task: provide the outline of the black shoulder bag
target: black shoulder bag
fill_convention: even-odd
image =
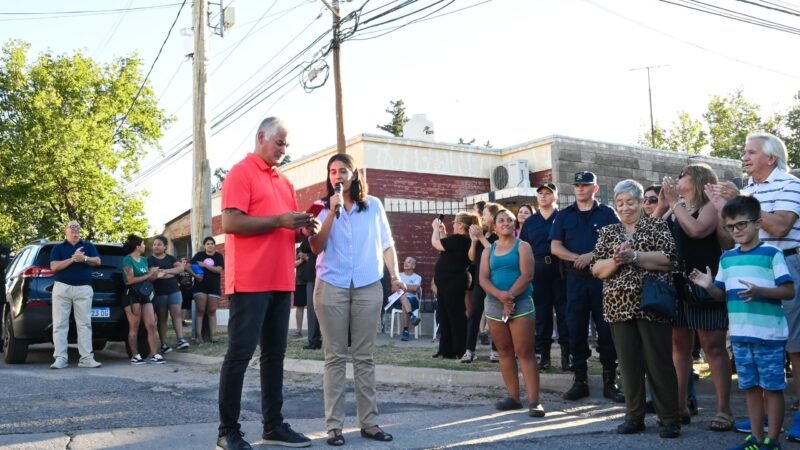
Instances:
[[[643,279],[640,301],[640,308],[642,311],[649,312],[668,319],[674,319],[676,315],[677,290],[673,284],[662,281],[656,277],[645,275]]]

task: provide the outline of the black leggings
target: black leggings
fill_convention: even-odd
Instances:
[[[458,287],[447,286],[446,284],[442,286],[437,284],[438,290],[438,311],[440,319],[439,326],[441,333],[439,344],[439,353],[445,358],[453,358],[460,357],[465,352],[466,330],[465,304],[464,303],[465,292],[464,283],[458,283]]]

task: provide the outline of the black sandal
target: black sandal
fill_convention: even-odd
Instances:
[[[384,442],[388,442],[393,440],[393,436],[390,434],[385,432],[378,427],[375,427],[379,429],[376,433],[372,434],[367,433],[366,429],[361,429],[361,436],[365,438]]]
[[[333,446],[343,446],[345,443],[345,439],[339,429],[333,429],[328,432],[333,432],[333,436],[328,437],[326,441],[327,444]]]

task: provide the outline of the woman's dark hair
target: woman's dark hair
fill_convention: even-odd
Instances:
[[[483,210],[487,202],[482,200],[477,202],[473,205],[478,209],[478,213],[480,216],[483,212]]]
[[[759,200],[752,196],[746,195],[738,195],[727,202],[724,206],[721,212],[721,217],[724,219],[732,219],[741,215],[749,217],[752,220],[757,220],[760,218],[761,210],[761,206]]]
[[[123,245],[123,251],[127,254],[131,253],[139,246],[145,241],[140,237],[134,234],[130,234],[127,238]]]
[[[517,222],[516,216],[509,210],[505,208],[501,206],[493,215],[493,223],[497,223],[496,222],[497,217],[501,214],[505,214],[507,215],[515,221],[513,222]]]
[[[647,187],[644,190],[645,193],[649,191],[653,191],[657,194],[660,194],[661,188],[662,190],[662,185],[658,184],[654,184]]]
[[[342,162],[348,170],[352,171],[353,175],[349,192],[350,197],[357,205],[357,211],[367,210],[368,206],[366,199],[368,192],[368,185],[361,177],[355,163],[353,157],[348,154],[344,154],[336,153],[328,161],[327,165],[326,184],[327,193],[326,197],[322,199],[326,208],[330,208],[329,199],[335,194],[335,190],[330,180],[330,167],[333,162],[338,161]]]
[[[164,246],[167,247],[169,242],[167,238],[166,237],[162,235],[159,235],[154,238],[154,240],[156,240],[161,241]]]
[[[202,243],[203,245],[203,246],[209,241],[216,245],[216,242],[214,238],[210,236],[208,236],[204,238]]]

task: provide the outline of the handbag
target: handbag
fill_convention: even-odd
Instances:
[[[128,295],[135,298],[139,299],[141,301],[148,301],[152,300],[154,288],[153,283],[149,280],[144,280],[144,281],[130,285],[128,289]]]
[[[697,305],[711,305],[716,303],[713,297],[703,288],[695,284],[682,272],[675,272],[673,275],[673,280],[679,297],[685,301]]]
[[[652,276],[644,276],[642,286],[642,291],[640,299],[640,308],[642,311],[652,313],[665,318],[672,319],[676,318],[676,310],[677,290],[673,284],[664,282]]]

